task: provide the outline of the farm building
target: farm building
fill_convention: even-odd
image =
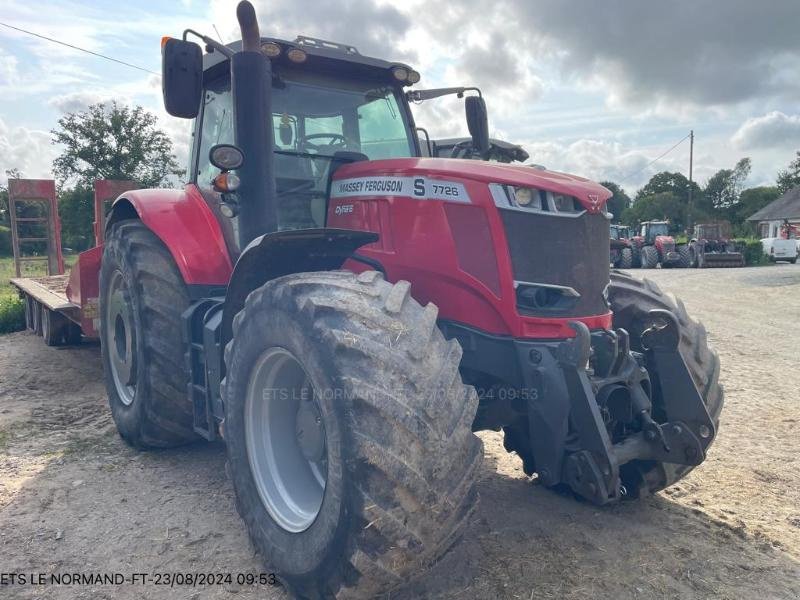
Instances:
[[[789,190],[776,200],[761,209],[749,217],[748,221],[757,223],[757,234],[759,238],[780,237],[781,227],[787,219],[790,224],[800,228],[800,185]]]

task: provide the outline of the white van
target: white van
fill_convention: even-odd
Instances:
[[[798,255],[798,240],[794,239],[785,239],[774,237],[761,239],[762,247],[764,252],[768,257],[771,262],[787,261],[795,265]]]

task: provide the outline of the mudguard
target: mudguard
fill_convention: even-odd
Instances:
[[[115,221],[136,216],[165,244],[172,255],[181,274],[187,285],[207,285],[224,286],[228,284],[233,268],[230,256],[218,221],[194,184],[187,184],[183,190],[174,189],[144,189],[125,192],[115,200],[106,227],[106,231]]]
[[[328,228],[316,228],[283,231],[263,235],[253,240],[245,249],[237,260],[226,294],[222,325],[223,344],[231,338],[233,317],[241,310],[248,294],[268,281],[285,275],[302,272],[336,270],[360,247],[378,240],[378,234],[370,232]]]

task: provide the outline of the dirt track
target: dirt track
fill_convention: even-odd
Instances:
[[[652,499],[600,509],[531,485],[518,468],[518,458],[505,454],[499,434],[483,435],[487,450],[480,490],[483,503],[470,533],[434,570],[397,597],[492,598],[800,598],[800,411],[797,372],[800,330],[800,266],[781,265],[767,268],[704,271],[664,270],[646,272],[649,277],[684,299],[690,313],[704,321],[721,356],[726,398],[720,433],[707,462],[684,481]],[[224,448],[220,445],[201,445],[169,451],[138,453],[125,446],[116,435],[104,398],[97,345],[68,349],[49,348],[27,332],[0,337],[0,573],[151,572],[257,573],[264,570],[251,548],[233,506],[231,489],[224,474]],[[281,589],[233,584],[210,588],[123,586],[0,587],[0,596],[18,598],[283,598]]]

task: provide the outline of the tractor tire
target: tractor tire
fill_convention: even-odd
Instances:
[[[658,250],[653,246],[644,246],[641,250],[641,258],[642,268],[651,269],[657,268],[659,260]]]
[[[353,273],[338,271],[289,275],[271,281],[251,293],[233,322],[233,338],[225,348],[226,377],[222,385],[226,413],[223,427],[237,507],[254,544],[281,583],[299,598],[377,598],[413,579],[448,551],[464,531],[477,504],[474,485],[482,460],[482,443],[470,430],[479,403],[475,389],[462,383],[458,370],[462,352],[457,342],[445,340],[436,324],[438,311],[432,303],[423,308],[411,296],[408,282],[387,283],[378,272]]]
[[[47,346],[58,346],[63,344],[65,339],[65,334],[68,323],[67,319],[59,313],[51,310],[45,306],[41,306],[42,336]]]
[[[641,268],[642,264],[641,259],[641,248],[634,243],[631,248],[633,261],[632,268]]]
[[[188,376],[184,360],[181,314],[190,305],[186,287],[171,255],[160,239],[138,220],[124,220],[115,225],[106,239],[100,274],[100,322],[101,356],[111,412],[120,435],[130,445],[137,448],[177,446],[198,439],[193,430],[193,412],[187,393]]]
[[[693,245],[689,245],[690,264],[690,268],[698,268],[698,253],[696,247]]]
[[[623,248],[620,253],[619,268],[624,269],[629,269],[633,267],[633,251],[629,248]]]
[[[689,316],[683,303],[670,294],[664,294],[654,282],[635,278],[623,272],[612,272],[609,290],[609,298],[613,315],[613,327],[626,329],[630,335],[631,349],[642,352],[641,338],[644,328],[644,318],[651,309],[667,309],[675,315],[681,329],[679,350],[697,387],[715,426],[719,426],[719,419],[724,401],[724,392],[719,380],[720,366],[718,356],[708,343],[706,330],[702,324]],[[675,483],[691,471],[694,467],[651,461],[635,461],[622,466],[621,476],[629,494],[635,497],[643,494],[654,493]]]
[[[691,265],[691,255],[690,246],[686,245],[681,245],[676,248],[679,254],[679,261],[677,265],[680,268],[689,268]]]

